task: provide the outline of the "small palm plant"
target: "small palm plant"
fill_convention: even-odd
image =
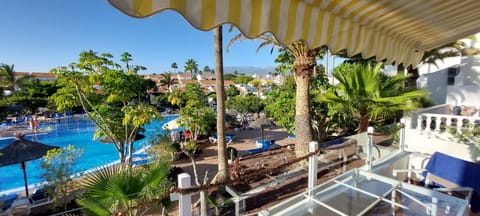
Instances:
[[[166,162],[159,162],[150,166],[145,169],[138,169],[120,165],[108,168],[104,168],[87,177],[82,183],[87,192],[76,201],[85,208],[85,214],[88,215],[143,215],[152,207],[161,205],[161,201],[167,198],[169,194],[168,189],[170,183],[167,178],[169,164]]]
[[[333,74],[335,78],[339,83],[335,88],[333,92],[327,92],[323,95],[319,95],[316,100],[329,103],[337,109],[347,113],[356,113],[360,116],[360,121],[356,130],[359,132],[366,132],[370,121],[374,121],[379,118],[393,118],[398,111],[411,111],[417,109],[419,105],[418,101],[427,95],[425,91],[416,89],[401,89],[406,77],[400,75],[394,76],[388,76],[382,73],[383,63],[377,63],[376,65],[370,64],[343,64],[336,68]]]

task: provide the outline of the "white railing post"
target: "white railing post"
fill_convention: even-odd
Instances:
[[[191,216],[192,214],[191,201],[191,194],[179,194],[179,216]],[[178,187],[181,189],[190,188],[191,186],[191,176],[186,173],[182,173],[178,175]]]
[[[418,131],[422,131],[423,115],[418,115],[417,121],[417,125],[416,128]]]
[[[235,216],[239,216],[241,211],[242,213],[245,209],[245,203],[244,199],[240,196],[238,195],[237,191],[236,191],[232,188],[228,186],[225,186],[226,192],[228,192],[232,197],[233,202],[234,200],[235,206]]]
[[[442,117],[438,116],[434,118],[436,119],[435,121],[436,125],[435,123],[435,132],[440,132],[441,128]]]
[[[404,151],[405,147],[405,130],[406,132],[405,125],[405,120],[406,122],[405,118],[401,118],[400,122],[400,126],[399,143],[399,149],[402,153]]]
[[[413,127],[414,123],[413,124],[414,119],[413,114],[409,115],[407,115],[404,113],[402,118],[404,119],[405,128],[411,129]]]
[[[308,185],[308,196],[311,197],[313,196],[312,191],[316,185],[317,179],[317,154],[313,154],[315,155],[310,156],[309,161],[309,166]],[[309,144],[309,153],[316,152],[316,151],[318,147],[318,142],[314,141],[311,141]]]
[[[447,117],[446,120],[445,124],[447,128],[448,127],[451,127],[452,125],[452,117]]]
[[[456,128],[458,133],[461,133],[461,130],[463,126],[463,119],[459,117],[457,117],[457,119],[456,124],[457,122]]]
[[[373,161],[372,149],[374,144],[373,143],[373,138],[374,128],[372,127],[368,127],[367,131],[368,137],[367,154],[367,163],[366,161],[367,167],[367,171],[369,171],[370,172],[372,168],[372,159]]]

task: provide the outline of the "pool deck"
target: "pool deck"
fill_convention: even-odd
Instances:
[[[6,129],[0,129],[0,137],[3,138],[11,137],[15,137],[16,134],[22,134],[26,135],[29,134],[33,134],[34,132],[26,126],[14,126],[14,127]],[[43,131],[39,130],[39,134],[40,133]]]

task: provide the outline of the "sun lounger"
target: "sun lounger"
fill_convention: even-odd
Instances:
[[[269,150],[271,147],[275,142],[275,140],[258,140],[257,143],[261,144],[261,147],[253,149],[246,150],[248,154],[253,154]]]
[[[231,134],[227,133],[225,136],[226,141],[227,143],[231,143],[236,135],[237,134]],[[209,141],[212,143],[216,143],[218,138],[217,137],[216,133],[213,133],[215,134],[211,134],[213,135],[209,137]]]
[[[11,213],[11,207],[14,202],[18,197],[18,194],[11,194],[4,196],[0,197],[0,215],[10,215]]]
[[[15,124],[13,123],[14,122],[8,121],[7,122],[0,124],[0,129],[9,129],[15,126]]]
[[[336,145],[341,144],[345,142],[345,138],[341,137],[342,138],[339,138],[325,142],[321,143],[319,146],[319,148],[324,149],[330,148]]]
[[[145,165],[150,163],[151,162],[151,158],[148,154],[144,153],[138,153],[136,154],[132,154],[133,159],[132,161],[132,165],[136,166],[141,165]]]
[[[32,194],[30,198],[30,202],[31,204],[30,208],[34,208],[40,206],[47,205],[52,203],[55,201],[53,197],[48,194],[48,190],[47,192],[46,189],[42,188],[35,190]]]
[[[140,160],[136,160],[132,161],[132,165],[137,166],[142,165],[146,165],[150,163],[152,161],[149,159],[144,159]]]
[[[15,116],[14,123],[17,125],[21,124],[25,122],[25,119],[21,116],[17,116],[16,118]]]

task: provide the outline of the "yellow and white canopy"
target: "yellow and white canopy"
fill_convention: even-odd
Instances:
[[[287,44],[298,39],[304,39],[311,48],[327,45],[333,52],[346,49],[350,56],[361,52],[364,57],[376,56],[378,60],[385,59],[390,63],[392,62],[417,65],[425,51],[468,36],[480,32],[480,0],[325,0],[107,0],[114,6],[128,15],[135,17],[146,17],[167,9],[172,9],[178,12],[184,17],[195,27],[202,30],[209,30],[220,24],[229,23],[235,25],[245,36],[253,38],[265,32],[271,32],[282,43]]]

